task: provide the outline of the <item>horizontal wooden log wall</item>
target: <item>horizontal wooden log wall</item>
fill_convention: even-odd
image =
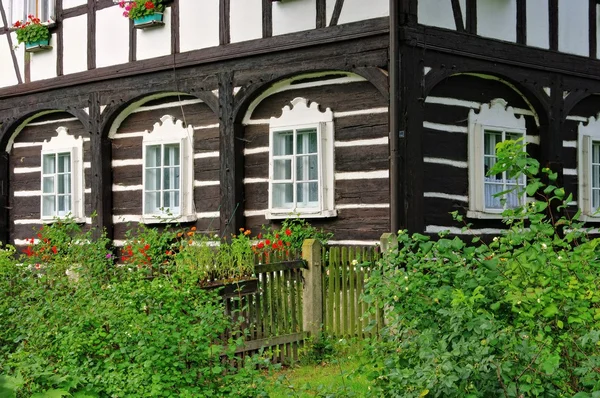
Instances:
[[[269,139],[269,117],[280,117],[283,107],[296,97],[302,97],[319,104],[322,111],[329,107],[334,112],[335,144],[335,204],[339,216],[329,219],[308,220],[314,225],[336,233],[334,240],[376,241],[381,234],[389,229],[389,153],[387,123],[387,101],[370,82],[362,81],[348,82],[342,78],[327,80],[323,78],[294,90],[292,86],[265,99],[256,107],[245,127],[245,158],[246,226],[254,229],[269,223],[264,214],[268,207]]]
[[[10,235],[17,245],[24,243],[25,239],[35,237],[35,231],[41,227],[41,152],[43,140],[48,140],[57,135],[56,129],[61,126],[68,128],[69,134],[76,137],[83,136],[84,183],[85,187],[84,210],[89,225],[92,212],[91,205],[91,173],[90,162],[91,158],[89,134],[85,130],[81,122],[70,114],[59,112],[37,118],[27,125],[15,138],[10,154],[9,163],[10,169],[9,180],[10,184],[9,197],[9,215]]]
[[[479,77],[471,75],[453,76],[434,87],[425,101],[425,113],[423,127],[424,191],[424,215],[426,232],[435,233],[445,229],[461,228],[465,225],[454,222],[449,212],[457,211],[465,216],[469,206],[468,151],[468,112],[473,109],[477,112],[482,104],[488,103],[495,98],[504,98],[514,109],[516,114],[521,114],[525,118],[529,144],[527,148],[530,155],[539,158],[539,128],[536,124],[533,111],[519,93],[499,80]],[[500,220],[467,220],[473,223],[473,230],[487,229],[491,234],[495,230],[499,231],[505,227]]]

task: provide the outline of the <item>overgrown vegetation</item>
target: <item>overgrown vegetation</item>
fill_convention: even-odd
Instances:
[[[576,213],[571,219],[565,210],[572,197],[554,184],[558,175],[546,169],[539,170],[539,163],[525,154],[519,141],[508,141],[497,145],[498,160],[490,174],[506,172],[510,179],[525,173],[528,182],[526,192],[531,201],[524,207],[504,211],[507,232],[486,243],[474,236],[470,242],[443,234],[435,241],[421,234],[398,233],[399,248],[387,254],[380,269],[372,274],[365,299],[370,301],[381,300],[388,322],[380,342],[373,346],[373,356],[384,358],[383,364],[374,375],[376,394],[387,397],[568,397],[600,397],[600,262],[598,255],[599,238],[590,239]],[[462,216],[455,214],[457,220],[462,221]]]

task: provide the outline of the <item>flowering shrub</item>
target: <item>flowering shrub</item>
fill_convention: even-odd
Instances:
[[[13,26],[16,30],[17,39],[18,43],[31,43],[45,40],[49,40],[50,36],[48,26],[41,23],[40,19],[32,15],[28,15],[28,21],[18,21],[13,24]],[[47,22],[51,22],[49,19]]]
[[[169,264],[173,252],[176,245],[176,238],[182,236],[175,231],[167,229],[161,230],[147,226],[143,224],[139,224],[134,230],[128,230],[126,233],[126,240],[121,255],[121,259],[124,264],[146,270],[151,273],[160,271]]]
[[[322,245],[326,245],[332,234],[319,230],[308,223],[306,220],[297,218],[289,218],[284,220],[278,229],[263,227],[266,232],[257,235],[257,241],[253,246],[253,251],[258,254],[261,254],[268,258],[271,253],[288,256],[300,256],[304,240],[309,239],[318,239]]]
[[[532,200],[526,207],[506,210],[503,215],[509,228],[501,235],[486,242],[475,236],[469,243],[442,233],[436,242],[424,235],[398,232],[399,248],[386,254],[381,269],[374,272],[368,284],[365,299],[370,302],[380,301],[386,312],[387,324],[380,342],[374,345],[374,357],[384,358],[375,377],[377,394],[388,397],[538,397],[595,397],[600,389],[600,263],[599,255],[600,239],[589,239],[577,213],[572,219],[565,210],[572,197],[555,185],[557,175],[546,168],[542,170],[543,180],[539,176],[539,162],[528,157],[520,142],[508,141],[497,145],[498,161],[489,173],[494,174],[505,172],[512,178],[522,173],[528,177],[526,191]],[[457,220],[462,221],[462,216],[455,214]]]
[[[164,12],[164,5],[162,4],[162,0],[132,0],[130,1],[122,1],[119,3],[120,7],[124,9],[123,16],[132,19],[136,19],[141,18],[145,16],[152,15],[158,12]]]

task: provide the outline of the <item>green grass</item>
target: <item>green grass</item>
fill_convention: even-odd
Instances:
[[[370,396],[369,392],[371,384],[361,369],[361,358],[354,356],[344,356],[318,364],[301,365],[270,372],[269,376],[270,382],[269,395],[274,398],[283,397],[295,397],[299,398],[314,397],[365,397]]]

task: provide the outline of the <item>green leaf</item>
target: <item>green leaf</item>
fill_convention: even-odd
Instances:
[[[58,389],[52,389],[46,391],[42,393],[38,393],[34,394],[31,398],[60,398],[71,395],[70,393],[64,390]]]
[[[579,392],[572,397],[574,398],[588,398],[592,397],[586,392]]]
[[[559,329],[563,329],[564,326],[563,321],[559,320],[558,319],[556,323],[557,325],[557,326]]]
[[[500,307],[500,302],[496,302],[496,303],[491,304],[490,308],[495,311],[499,309]]]
[[[546,307],[542,313],[543,316],[548,318],[554,316],[557,312],[558,314],[558,309],[556,305],[553,303]]]
[[[556,354],[553,355],[548,357],[542,362],[542,369],[545,373],[549,374],[553,374],[559,367],[560,363],[560,356]]]

